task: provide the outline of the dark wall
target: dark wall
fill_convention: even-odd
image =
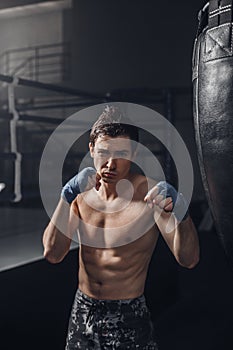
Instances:
[[[140,0],[129,1],[121,0],[116,1],[102,0],[95,2],[88,0],[73,1],[74,7],[73,11],[72,62],[73,81],[76,86],[85,90],[105,92],[115,88],[138,87],[186,86],[191,84],[191,64],[192,48],[197,26],[197,13],[205,5],[203,0],[182,1],[166,0],[168,1]]]

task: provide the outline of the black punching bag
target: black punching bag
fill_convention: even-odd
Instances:
[[[233,269],[233,42],[232,19],[232,0],[210,0],[199,13],[199,24],[198,31],[194,46],[193,59],[193,81],[194,103],[194,119],[197,148],[203,183],[212,213],[217,231],[232,269]]]

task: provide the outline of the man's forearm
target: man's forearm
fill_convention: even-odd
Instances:
[[[199,259],[199,241],[197,233],[194,225],[189,215],[185,220],[179,223],[176,227],[175,231],[173,245],[174,243],[174,254],[179,264],[183,266],[188,268],[192,268],[198,263]]]
[[[162,235],[172,252],[179,264],[185,267],[190,268],[194,267],[199,262],[199,239],[194,225],[190,216],[189,217],[188,205],[182,193],[178,193],[174,187],[165,181],[161,181],[148,192],[144,199],[148,203],[151,208],[155,207],[154,215],[155,221]]]
[[[70,208],[69,204],[61,198],[59,202],[51,220],[46,228],[44,232],[43,238],[44,254],[45,258],[52,263],[57,263],[61,261],[69,251],[71,241],[71,237],[68,237],[68,227]]]
[[[96,171],[92,167],[87,167],[77,174],[66,183],[62,189],[61,194],[61,198],[59,202],[51,220],[44,232],[43,238],[44,252],[44,257],[52,263],[56,263],[61,261],[65,256],[68,252],[70,247],[71,241],[71,236],[74,232],[74,227],[69,223],[70,217],[70,205],[77,195],[93,186],[89,182],[93,176],[96,180],[93,184],[97,187],[95,188],[99,187]],[[77,225],[77,218],[74,219],[75,225]]]

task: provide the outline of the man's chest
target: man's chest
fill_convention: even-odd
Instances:
[[[144,217],[144,220],[153,217],[153,213],[151,209],[142,201],[133,201],[129,203],[124,201],[117,201],[113,203],[109,203],[105,204],[96,202],[85,201],[85,199],[79,207],[79,213],[80,217],[83,222],[91,225],[95,225],[99,227],[107,228],[116,227],[120,227],[123,225],[129,225],[135,222],[140,222]]]
[[[104,248],[109,247],[114,247],[130,243],[141,237],[149,231],[154,229],[154,223],[153,214],[150,208],[143,202],[136,201],[129,204],[121,203],[121,205],[109,206],[106,207],[102,205],[94,204],[91,207],[90,203],[83,203],[79,208],[80,221],[79,230],[79,236],[83,244]]]

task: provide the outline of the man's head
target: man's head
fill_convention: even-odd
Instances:
[[[131,161],[133,158],[136,150],[138,139],[138,128],[130,124],[130,120],[124,117],[117,107],[111,106],[107,106],[93,126],[90,135],[90,141],[89,145],[91,154],[94,160],[94,164],[97,170],[105,182],[115,182],[127,176],[130,169]]]
[[[116,137],[127,137],[133,141],[138,142],[139,137],[138,132],[138,128],[132,124],[129,118],[124,117],[120,110],[114,106],[107,106],[94,124],[91,130],[90,137],[90,142],[93,147],[95,146],[96,139],[101,136],[108,136],[113,138]],[[132,143],[132,146],[135,147],[136,143]]]

